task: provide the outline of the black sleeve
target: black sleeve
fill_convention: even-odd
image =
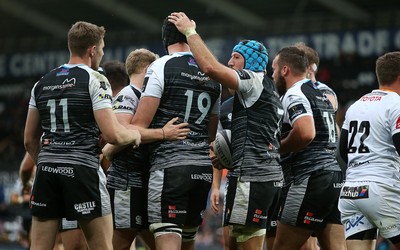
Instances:
[[[339,155],[337,155],[341,158],[340,161],[341,160],[347,164],[348,162],[348,154],[347,156],[348,148],[348,132],[346,129],[342,129],[341,132],[339,143]],[[339,159],[337,160],[339,161]]]
[[[396,149],[398,154],[400,155],[400,132],[398,133],[397,133],[392,136],[393,142],[394,145]]]

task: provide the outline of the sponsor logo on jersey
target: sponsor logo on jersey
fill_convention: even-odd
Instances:
[[[310,223],[315,222],[319,223],[323,222],[323,219],[317,218],[315,218],[313,213],[311,212],[307,212],[305,216],[304,217],[303,223],[306,224],[312,224]]]
[[[62,76],[69,75],[69,69],[67,68],[62,68],[61,71],[56,74],[56,76]]]
[[[349,199],[360,199],[369,198],[369,186],[367,185],[363,185],[365,186],[350,187],[346,187],[348,186],[343,187],[340,194],[340,198]]]
[[[95,201],[88,201],[90,202],[86,202],[74,204],[74,208],[78,213],[85,214],[89,214],[95,209],[96,205]]]
[[[234,70],[236,71],[238,75],[241,80],[251,79],[250,75],[245,71],[243,70]]]
[[[112,100],[112,96],[108,94],[102,93],[100,95],[99,93],[99,98],[102,99],[107,99]]]
[[[107,90],[106,82],[104,81],[100,81],[100,88],[106,90]]]
[[[115,102],[122,102],[124,100],[125,96],[123,95],[119,95],[115,100]]]
[[[274,187],[283,187],[283,181],[278,181],[273,183]]]
[[[57,167],[45,166],[45,165],[41,167],[41,169],[42,171],[52,173],[61,175],[69,177],[74,178],[74,169],[71,167]]]
[[[212,174],[207,174],[204,173],[200,174],[191,174],[191,179],[194,180],[203,180],[208,182],[211,183],[212,179]]]
[[[128,110],[132,111],[133,109],[132,107],[123,105],[114,105],[113,108],[113,110]]]
[[[400,118],[399,116],[396,122],[396,129],[399,129],[400,127]]]
[[[196,62],[193,57],[189,57],[188,61],[188,65],[191,66],[197,67],[198,69],[198,66]]]
[[[303,105],[301,104],[297,104],[295,105],[294,105],[289,108],[288,109],[289,116],[290,120],[292,120],[298,116],[302,114],[303,114],[307,113]]]
[[[362,221],[364,217],[362,214],[361,216],[355,215],[357,216],[352,216],[345,224],[345,230],[348,231],[353,228],[360,226],[358,225],[362,225],[365,223]]]
[[[360,101],[367,102],[365,101],[369,101],[369,102],[380,101],[382,97],[383,96],[374,96],[376,95],[371,96],[367,95],[362,97],[361,96]]]
[[[210,80],[210,78],[209,77],[204,75],[204,76],[193,75],[185,72],[181,72],[181,76],[183,77],[190,78],[190,80],[196,80],[202,82],[206,82]]]
[[[68,78],[64,80],[61,85],[44,86],[43,89],[45,91],[49,90],[52,91],[59,89],[62,89],[74,87],[76,82],[76,78],[74,78],[68,79]]]

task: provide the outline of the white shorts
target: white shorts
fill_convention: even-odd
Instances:
[[[338,206],[341,213],[341,219],[342,223],[345,227],[345,234],[346,238],[357,233],[371,229],[378,228],[381,236],[385,238],[391,238],[400,235],[400,186],[394,186],[381,183],[361,181],[359,182],[346,182],[342,188]]]

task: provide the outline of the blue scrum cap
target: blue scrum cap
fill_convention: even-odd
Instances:
[[[240,42],[233,48],[233,52],[237,52],[241,54],[244,58],[244,69],[247,69],[252,71],[257,72],[265,71],[268,63],[268,53],[266,47],[261,43],[257,41],[253,40],[245,40]]]

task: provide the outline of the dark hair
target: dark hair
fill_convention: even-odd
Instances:
[[[389,52],[379,57],[376,62],[376,74],[380,85],[390,85],[396,80],[400,73],[400,52]]]
[[[177,43],[182,42],[187,43],[187,41],[186,36],[185,36],[181,33],[178,30],[174,24],[168,21],[168,17],[167,16],[164,20],[162,27],[162,39],[164,47],[167,53],[168,53],[168,46]]]
[[[278,65],[280,69],[281,68],[286,65],[290,67],[291,71],[296,75],[302,74],[307,72],[307,68],[309,64],[308,60],[305,54],[305,52],[296,47],[292,46],[289,47],[286,47],[281,49],[277,54],[277,56],[279,55]]]
[[[129,78],[126,72],[125,68],[125,64],[119,61],[114,60],[112,61],[105,62],[102,66],[102,70],[103,69],[105,75],[109,81],[113,90],[123,87],[129,84]]]

